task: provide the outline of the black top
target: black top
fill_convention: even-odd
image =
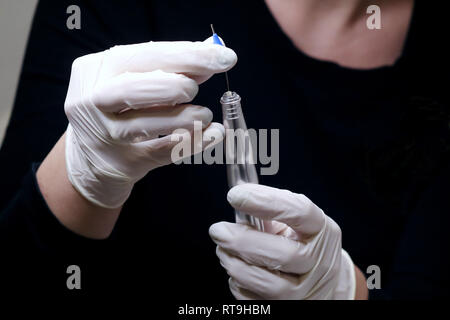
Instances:
[[[344,68],[332,63],[315,60],[301,53],[283,33],[262,1],[177,1],[173,0],[71,1],[40,1],[34,19],[13,112],[0,155],[0,166],[4,170],[0,186],[0,242],[2,257],[0,278],[16,289],[66,291],[66,267],[76,263],[82,270],[82,294],[102,292],[115,293],[133,292],[139,289],[157,293],[162,298],[230,298],[227,276],[215,255],[215,246],[208,236],[208,228],[214,222],[234,219],[232,210],[226,201],[227,184],[224,165],[172,165],[154,170],[136,185],[130,198],[126,203],[111,237],[103,241],[87,239],[74,234],[59,223],[45,204],[35,181],[36,163],[42,160],[65,130],[67,123],[63,108],[72,62],[76,57],[104,50],[115,45],[164,40],[202,40],[210,36],[209,23],[214,23],[215,29],[237,53],[240,62],[229,73],[231,87],[241,95],[248,126],[252,128],[280,129],[280,171],[274,176],[260,176],[260,183],[305,194],[341,226],[343,237],[343,246],[364,273],[370,264],[381,267],[382,290],[370,290],[370,298],[427,298],[448,295],[449,213],[450,170],[449,166],[449,112],[447,91],[449,72],[444,44],[445,8],[443,3],[436,5],[417,4],[404,53],[394,66],[364,71]],[[216,122],[222,120],[218,101],[225,89],[224,77],[219,75],[202,85],[194,102],[211,108]],[[66,8],[74,3],[81,7],[81,30],[68,30]]]

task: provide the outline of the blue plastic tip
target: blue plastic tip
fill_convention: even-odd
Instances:
[[[216,44],[224,46],[223,45],[223,44],[219,37],[215,32],[213,35],[213,43]]]

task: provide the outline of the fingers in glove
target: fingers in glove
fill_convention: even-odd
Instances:
[[[226,71],[232,68],[237,61],[237,57],[233,50],[220,45],[203,42],[173,41],[171,42],[151,42],[113,47],[104,53],[102,68],[99,78],[100,81],[126,72],[150,72],[160,69],[166,72],[173,73],[180,73],[196,80],[200,83],[214,74]]]
[[[171,142],[176,144],[183,139],[189,143],[190,143],[190,147],[187,151],[182,148],[176,150],[172,149],[172,157],[171,161],[174,162],[180,161],[183,159],[209,149],[223,141],[225,134],[225,130],[222,124],[212,122],[207,128],[203,130],[202,135],[191,132],[187,134],[186,130],[176,130],[171,136]],[[183,153],[180,156],[179,151],[182,149]]]
[[[237,257],[230,254],[226,251],[218,246],[216,252],[221,264],[226,270],[229,276],[232,277],[237,287],[250,291],[252,293],[265,299],[283,299],[283,297],[288,297],[293,289],[298,285],[298,277],[277,271],[272,271],[258,266],[250,265]]]
[[[186,158],[203,150],[210,148],[224,140],[225,130],[222,124],[213,122],[208,127],[203,130],[203,139],[200,141],[194,141],[192,132],[186,130],[182,133],[175,133],[164,137],[137,143],[135,145],[141,152],[142,157],[147,158],[152,161],[161,165],[165,165]],[[173,155],[173,149],[182,139],[191,145],[185,154],[181,156],[179,154]],[[195,143],[200,143],[200,146],[194,146]]]
[[[245,225],[225,222],[220,222],[210,226],[209,233],[214,242],[219,246],[249,264],[266,268],[270,270],[279,270],[287,273],[300,274],[306,273],[312,269],[318,259],[318,252],[314,251],[312,246],[306,245],[300,242],[289,239],[283,236],[261,232]]]
[[[208,150],[223,141],[223,140],[225,136],[225,129],[223,125],[219,123],[213,122],[203,131],[202,148],[204,150]]]
[[[298,236],[297,235],[290,227],[283,223],[271,220],[262,220],[264,224],[264,232],[278,235],[282,235],[287,237],[293,240],[298,240]]]
[[[155,139],[162,135],[169,135],[178,129],[185,129],[188,131],[194,131],[194,124],[201,124],[202,128],[206,128],[211,123],[213,115],[210,109],[200,106],[185,104],[185,105],[154,107],[146,109],[132,110],[119,114],[106,114],[106,119],[104,122],[110,135],[113,140],[124,143],[133,143]]]
[[[92,101],[94,105],[104,112],[118,112],[127,109],[139,109],[158,106],[172,106],[192,101],[198,91],[198,86],[195,81],[183,75],[174,73],[168,73],[160,70],[156,70],[151,72],[137,73],[133,73],[127,72],[111,78],[107,79],[99,84],[94,90],[92,94]]]
[[[239,287],[234,279],[230,277],[228,283],[229,281],[229,284],[230,290],[234,297],[239,300],[263,300],[263,297],[260,296],[248,290]]]
[[[287,224],[300,235],[304,237],[316,234],[320,231],[325,224],[325,215],[321,209],[315,205],[312,201],[302,194],[296,194],[289,191],[256,184],[241,184],[230,189],[227,195],[228,201],[235,209],[252,216],[260,218],[264,220],[273,220]]]

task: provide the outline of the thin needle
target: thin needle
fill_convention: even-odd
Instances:
[[[225,72],[225,76],[227,88],[227,91],[230,91],[229,82],[228,76],[227,72]],[[210,24],[213,35],[214,37],[214,35],[217,36],[213,26],[213,24]],[[219,42],[220,44],[220,41]]]
[[[225,76],[227,88],[227,91],[230,91],[229,82],[228,76],[227,72],[225,72]]]

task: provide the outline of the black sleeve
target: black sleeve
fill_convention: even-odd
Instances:
[[[448,239],[448,227],[450,223],[450,203],[449,199],[450,181],[450,168],[442,172],[420,198],[416,207],[408,218],[402,233],[402,237],[396,248],[394,264],[391,274],[385,274],[381,271],[382,286],[380,290],[375,289],[369,290],[369,298],[374,299],[442,299],[448,297],[448,289],[450,285],[450,279],[448,271],[450,266],[449,261],[450,243]],[[383,277],[388,278],[388,281],[383,281]]]
[[[33,163],[42,161],[65,130],[68,123],[64,113],[64,102],[69,81],[72,62],[77,57],[107,49],[115,45],[150,41],[149,32],[152,19],[149,18],[150,1],[128,0],[98,1],[78,0],[62,1],[40,0],[33,21],[16,96],[15,104],[0,153],[0,165],[3,169],[0,185],[0,286],[3,292],[6,288],[28,291],[34,287],[60,289],[65,289],[66,267],[75,261],[90,261],[89,270],[102,268],[106,260],[101,258],[107,255],[108,241],[97,241],[84,238],[75,234],[61,225],[47,206],[38,188],[35,177],[36,165],[30,170]],[[70,5],[78,5],[81,10],[81,30],[69,30],[65,24],[69,15],[66,11]]]
[[[105,257],[108,252],[109,241],[89,239],[74,233],[61,224],[49,209],[39,189],[36,178],[36,171],[39,165],[35,163],[25,176],[17,193],[0,215],[0,251],[2,255],[2,262],[0,266],[0,280],[2,292],[8,291],[27,292],[38,291],[42,293],[47,290],[55,292],[59,289],[63,289],[66,283],[67,273],[67,267],[77,260],[77,266],[89,264],[90,267],[93,261],[98,261],[100,257]]]

